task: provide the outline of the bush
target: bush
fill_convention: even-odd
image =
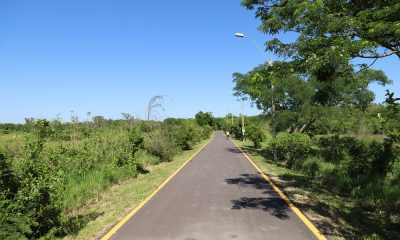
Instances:
[[[49,234],[54,227],[59,226],[62,207],[63,179],[59,171],[54,168],[54,164],[43,157],[43,148],[45,143],[51,132],[49,123],[45,120],[39,120],[34,122],[34,129],[35,136],[32,140],[27,142],[25,154],[19,160],[19,164],[17,170],[13,172],[4,155],[0,154],[1,175],[1,182],[0,205],[1,205],[0,218],[2,229],[10,232],[0,235],[2,239],[11,239],[17,236],[19,239],[34,238],[38,238]],[[12,216],[23,216],[20,218],[10,217]]]
[[[335,165],[331,163],[326,162],[321,159],[318,163],[318,170],[315,175],[314,178],[316,180],[323,186],[328,189],[331,188],[331,189],[336,187],[338,178],[337,169]]]
[[[381,143],[375,141],[361,140],[351,137],[341,137],[337,135],[331,136],[321,136],[315,139],[319,148],[321,157],[328,162],[339,163],[345,167],[348,175],[353,179],[359,179],[363,176],[375,175],[386,176],[390,169],[390,165],[395,157],[396,154],[391,146],[387,142]]]
[[[391,165],[391,169],[387,176],[388,181],[393,185],[397,185],[400,186],[400,156],[399,149],[396,149],[396,154],[395,152],[396,158]]]
[[[317,157],[310,157],[312,158],[307,158],[301,165],[301,171],[303,172],[310,177],[313,178],[316,176],[320,168],[320,164],[319,164],[321,160]]]
[[[271,142],[270,146],[268,147],[271,151],[273,146],[276,148],[277,154],[279,160],[284,161],[285,165],[289,168],[293,168],[294,164],[301,165],[301,162],[314,152],[315,147],[311,139],[308,135],[296,132],[291,134],[284,132],[280,132],[282,133],[278,133],[275,140]]]
[[[144,141],[144,147],[149,154],[159,157],[161,161],[171,161],[173,157],[178,151],[178,147],[172,142],[170,140],[161,130],[157,130],[152,132],[145,136]]]
[[[320,136],[315,138],[315,141],[320,150],[320,154],[322,158],[329,162],[334,162],[336,163],[344,159],[344,155],[345,155],[343,142],[339,135],[334,135]]]
[[[60,222],[61,212],[63,207],[62,202],[63,192],[64,190],[63,179],[59,172],[54,172],[54,169],[49,168],[49,164],[40,161],[36,159],[37,160],[28,160],[25,164],[20,175],[20,185],[15,200],[21,208],[20,211],[21,214],[27,214],[31,215],[30,227],[33,233],[29,238],[37,238],[46,235],[54,227],[59,226]]]
[[[203,139],[208,139],[212,133],[213,133],[214,129],[212,126],[206,125],[204,126],[202,126],[203,131],[202,136]]]
[[[250,139],[253,143],[255,148],[260,148],[261,146],[261,142],[263,142],[265,138],[265,134],[262,131],[260,127],[253,125],[249,125],[251,126],[247,127],[246,133],[249,140]]]
[[[193,145],[199,142],[203,137],[204,132],[202,128],[193,122],[185,120],[183,121],[166,124],[163,128],[163,132],[165,132],[171,140],[172,141],[178,146],[179,146],[180,150],[188,150],[192,149]]]
[[[18,183],[17,183],[13,172],[11,168],[11,166],[8,160],[4,154],[0,152],[0,193],[5,194],[5,196],[13,196],[17,191],[18,187]]]
[[[243,137],[242,133],[242,129],[241,124],[239,124],[237,125],[231,126],[229,131],[230,131],[231,134],[234,135],[235,138],[238,139],[242,139]]]
[[[21,215],[21,206],[16,203],[14,198],[16,193],[18,189],[18,184],[16,181],[14,174],[11,169],[11,167],[5,155],[0,152],[0,239],[28,239],[24,236],[32,233],[31,227],[31,223],[30,214]]]
[[[21,214],[20,209],[21,207],[16,202],[9,198],[2,192],[0,192],[0,239],[9,240],[14,240],[16,239],[25,240],[29,239],[25,236],[28,236],[32,234],[31,225],[31,214]]]
[[[128,135],[130,146],[131,156],[134,157],[137,152],[138,151],[144,147],[144,142],[143,144],[144,139],[141,132],[136,128],[134,128],[134,129],[130,131]]]
[[[336,165],[332,164],[333,163],[326,162],[322,159],[317,157],[310,157],[305,160],[301,165],[301,171],[303,172],[317,182],[317,183],[326,188],[332,188],[336,186],[337,184],[337,170]]]
[[[391,224],[395,224],[400,225],[400,187],[398,184],[394,185],[385,184],[383,188],[383,201],[381,203],[379,207],[381,210],[385,211],[387,221],[391,223]],[[382,198],[382,196],[378,196],[378,198]]]

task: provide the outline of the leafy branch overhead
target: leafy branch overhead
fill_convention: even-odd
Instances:
[[[243,0],[241,4],[250,10],[255,10],[256,16],[263,22],[259,28],[264,33],[275,35],[284,33],[295,32],[296,40],[292,42],[284,42],[283,35],[266,42],[266,49],[291,60],[298,70],[309,72],[316,74],[320,80],[348,70],[350,60],[356,58],[370,58],[377,59],[396,54],[400,59],[400,2],[396,0],[369,1],[341,0]],[[364,69],[367,65],[361,65]]]

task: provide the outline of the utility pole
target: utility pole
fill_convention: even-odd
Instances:
[[[271,121],[272,127],[272,135],[274,141],[276,138],[275,118],[275,108],[274,89],[274,77],[271,81],[271,101],[272,123]],[[268,60],[261,49],[258,45],[256,41],[251,37],[242,33],[235,33],[235,36],[239,38],[247,38],[251,40],[260,53],[264,59],[267,64],[268,62],[268,66],[266,67],[271,67],[273,63],[272,59]],[[276,163],[277,159],[277,153],[276,148],[273,144],[273,159]]]
[[[242,141],[246,140],[245,139],[245,132],[244,117],[244,113],[243,108],[244,110],[243,100],[241,103],[241,117],[242,133]]]
[[[271,102],[272,120],[271,118],[272,124],[272,136],[274,141],[276,138],[275,113],[275,106],[274,89],[274,85],[273,83],[274,79],[272,79],[271,82]],[[276,163],[277,161],[277,153],[275,145],[274,144],[272,149],[273,151],[273,158]],[[269,66],[272,66],[272,58],[269,63]]]

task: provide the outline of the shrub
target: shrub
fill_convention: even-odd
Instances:
[[[241,139],[243,138],[242,131],[241,123],[240,125],[238,124],[239,125],[234,125],[230,127],[230,130],[229,130],[231,134],[233,134],[236,139]]]
[[[318,160],[318,170],[315,175],[314,178],[316,180],[323,186],[328,189],[330,188],[334,188],[337,184],[337,180],[338,176],[336,167],[334,164],[326,162],[323,160],[321,158],[319,162]]]
[[[344,159],[344,147],[343,142],[339,135],[334,135],[320,136],[315,138],[315,141],[320,151],[319,151],[322,158],[329,162],[338,162]]]
[[[13,172],[11,168],[11,166],[8,160],[4,154],[0,152],[0,193],[4,194],[7,196],[11,195],[12,197],[16,192],[18,187],[18,183],[17,183]]]
[[[54,168],[54,164],[48,161],[43,155],[43,148],[45,143],[51,132],[49,123],[45,120],[38,120],[34,122],[34,129],[35,137],[26,144],[26,153],[19,159],[19,164],[16,173],[12,171],[4,156],[0,154],[0,163],[2,168],[1,172],[2,176],[1,183],[3,189],[0,194],[0,203],[1,207],[0,216],[2,228],[12,232],[2,237],[6,239],[18,236],[19,239],[34,238],[38,238],[47,235],[52,229],[60,224],[60,216],[62,207],[63,179],[59,172]],[[10,217],[12,216],[23,216],[20,218]],[[8,180],[2,178],[6,176]]]
[[[211,126],[207,125],[203,126],[202,127],[203,131],[202,136],[203,139],[205,139],[209,138],[212,133],[214,130],[215,129]]]
[[[30,238],[37,238],[45,235],[54,227],[59,226],[60,222],[60,216],[62,208],[62,199],[64,188],[63,183],[63,179],[59,173],[60,172],[55,172],[44,162],[37,160],[28,160],[23,167],[20,177],[20,185],[15,200],[21,208],[20,211],[21,214],[31,214],[31,220],[30,224],[33,234]]]
[[[9,198],[2,192],[0,192],[0,239],[9,240],[19,239],[22,240],[28,240],[27,236],[32,235],[31,224],[31,214],[21,214],[20,209],[21,207],[16,202]]]
[[[396,149],[396,158],[391,165],[391,169],[387,176],[388,181],[393,185],[394,185],[398,184],[396,185],[400,186],[400,154],[398,149]]]
[[[283,132],[277,134],[276,138],[271,144],[268,148],[272,149],[272,146],[275,146],[277,153],[278,159],[284,162],[288,168],[292,168],[296,161],[300,163],[310,155],[316,149],[311,139],[308,135],[296,132],[291,134]]]
[[[11,169],[11,167],[5,155],[0,152],[0,239],[27,239],[25,235],[28,235],[32,233],[30,222],[30,214],[21,215],[20,213],[21,207],[15,202],[14,198],[16,193],[18,189],[18,184],[16,181],[14,174]]]
[[[353,138],[347,137],[342,138],[343,144],[343,148],[345,152],[348,156],[342,162],[345,166],[347,170],[347,173],[352,180],[357,181],[359,185],[364,181],[370,181],[364,178],[369,178],[372,176],[379,176],[386,177],[389,170],[390,163],[393,161],[394,157],[391,147],[386,145],[386,143],[379,143],[375,141],[371,141],[359,140]]]
[[[322,160],[317,157],[310,157],[312,158],[307,158],[301,165],[301,169],[304,173],[312,178],[314,178],[319,170],[320,166],[319,162]]]
[[[134,157],[137,151],[138,151],[144,147],[144,142],[143,144],[144,139],[141,132],[136,128],[134,128],[134,129],[130,131],[128,135],[130,146],[131,153],[132,157]]]
[[[387,220],[389,222],[392,224],[396,224],[399,225],[400,223],[400,185],[396,184],[395,185],[385,184],[383,188],[383,201],[381,203],[379,207],[381,210],[385,211]],[[379,196],[378,197],[382,198],[382,196],[377,195]]]
[[[336,165],[332,164],[333,163],[326,162],[322,159],[317,157],[310,157],[305,160],[301,165],[301,171],[303,172],[309,176],[317,182],[317,183],[326,188],[331,188],[335,187],[337,183],[336,181],[338,176],[337,175],[337,170]]]
[[[147,151],[150,154],[159,157],[161,161],[170,161],[177,152],[177,146],[172,142],[170,140],[161,130],[156,130],[146,135],[144,139],[144,147]]]
[[[193,122],[185,120],[185,121],[176,122],[167,124],[163,127],[163,132],[165,132],[172,141],[182,150],[189,150],[193,148],[191,147],[202,139],[204,134],[203,129],[208,128],[205,126],[202,130],[202,128]]]
[[[260,128],[260,127],[253,125],[249,125],[251,126],[247,127],[246,133],[249,140],[250,139],[253,143],[255,148],[260,148],[261,146],[261,142],[265,139],[265,135]]]

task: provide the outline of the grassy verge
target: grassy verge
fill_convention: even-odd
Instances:
[[[137,205],[153,192],[158,186],[182,165],[185,161],[205,144],[210,140],[208,139],[196,145],[192,150],[184,152],[175,157],[173,161],[161,163],[157,165],[151,165],[146,168],[150,172],[146,174],[141,174],[136,178],[125,181],[115,185],[101,194],[97,197],[89,200],[85,204],[73,209],[67,214],[78,222],[78,224],[72,224],[77,227],[68,231],[76,233],[65,237],[62,239],[94,239],[98,238],[110,229],[113,225],[119,221]]]
[[[291,170],[274,162],[266,157],[262,150],[254,149],[250,142],[235,141],[253,160],[275,183],[289,198],[314,224],[322,233],[330,239],[400,239],[400,234],[396,231],[386,231],[384,224],[376,214],[360,208],[354,200],[337,196],[325,189],[318,188],[309,177],[299,172]]]

